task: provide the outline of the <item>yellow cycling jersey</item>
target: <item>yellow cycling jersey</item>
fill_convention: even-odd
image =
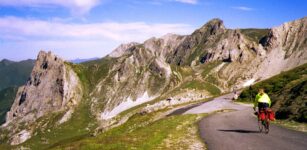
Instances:
[[[268,103],[269,105],[270,107],[271,105],[271,101],[269,97],[266,93],[263,93],[261,96],[259,92],[256,96],[254,106],[256,107],[259,102],[262,103]]]

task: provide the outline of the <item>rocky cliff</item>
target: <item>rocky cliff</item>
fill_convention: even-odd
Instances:
[[[29,79],[25,85],[19,88],[14,102],[9,112],[7,113],[6,122],[4,125],[11,129],[12,136],[10,140],[13,145],[23,142],[30,137],[32,132],[31,129],[24,129],[18,125],[23,123],[29,126],[30,124],[34,123],[37,119],[50,113],[62,111],[67,113],[59,121],[60,124],[68,120],[74,108],[79,102],[82,96],[82,90],[81,85],[79,79],[72,69],[65,65],[64,61],[60,58],[52,54],[41,51],[39,54]]]
[[[3,59],[0,63],[0,124],[2,124],[5,122],[5,118],[6,114],[9,110],[14,100],[18,87],[25,84],[32,71],[35,61],[36,60],[26,60],[18,62],[11,61],[9,60]]]
[[[264,78],[270,77],[279,73],[282,71],[290,69],[301,64],[306,63],[307,57],[307,27],[307,17],[291,22],[285,23],[280,26],[272,28],[269,34],[263,38],[260,42],[264,47],[266,51],[265,59],[262,60],[260,66],[258,73],[257,71],[257,76]]]

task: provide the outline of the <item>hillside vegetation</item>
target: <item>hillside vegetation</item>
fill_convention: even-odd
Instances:
[[[240,96],[239,101],[247,101],[252,102],[259,88],[264,88],[265,90],[271,98],[272,102],[272,108],[276,111],[276,115],[277,119],[285,119],[292,120],[300,122],[307,122],[307,81],[307,64],[298,67],[294,69],[287,71],[268,79],[258,83],[244,90],[243,91]]]
[[[92,149],[103,149],[107,150],[116,149],[118,150],[135,149],[191,149],[195,148],[202,149],[204,148],[204,144],[200,140],[197,134],[197,126],[196,122],[205,115],[194,115],[172,116],[160,119],[161,115],[163,115],[164,111],[153,113],[147,115],[143,115],[137,114],[132,117],[124,124],[118,127],[116,127],[106,132],[95,137],[89,137],[82,139],[76,139],[75,141],[62,143],[51,146],[51,149],[85,149],[83,150]]]
[[[5,89],[3,88],[18,86],[25,84],[27,80],[30,76],[30,74],[34,65],[35,60],[28,60],[17,62],[12,61],[8,60],[4,60],[0,61],[0,90]]]
[[[240,29],[241,32],[253,41],[257,43],[261,42],[261,39],[267,35],[269,34],[270,30],[268,29],[258,29],[251,28],[247,29]]]
[[[0,91],[0,124],[4,123],[5,121],[6,112],[8,112],[9,111],[12,104],[13,104],[16,93],[18,88],[16,87],[11,87],[4,89]]]

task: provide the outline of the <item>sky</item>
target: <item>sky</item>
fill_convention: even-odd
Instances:
[[[67,60],[82,58],[104,57],[122,43],[137,42],[141,42],[152,37],[160,37],[168,33],[172,33],[184,35],[189,34],[213,18],[221,18],[227,28],[269,28],[281,25],[283,23],[307,16],[307,0],[0,0],[0,60],[4,58],[17,61],[28,59],[35,59],[40,50],[50,51]]]

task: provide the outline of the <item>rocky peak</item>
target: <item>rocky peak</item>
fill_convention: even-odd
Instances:
[[[12,138],[11,143],[16,145],[24,141],[20,139],[20,136],[15,132],[19,132],[20,128],[14,128],[15,124],[18,124],[23,122],[29,124],[34,123],[37,119],[50,113],[63,111],[64,112],[68,112],[69,110],[73,110],[74,106],[76,106],[80,100],[82,95],[82,91],[80,82],[76,74],[62,59],[55,55],[50,52],[47,53],[43,51],[40,51],[38,56],[33,69],[30,77],[25,85],[19,88],[14,102],[10,110],[7,114],[6,122],[4,126],[13,127],[11,131]],[[70,117],[63,115],[67,118],[62,118],[60,123],[64,122]],[[31,135],[32,131],[24,129],[27,134]]]
[[[165,35],[160,38],[162,40],[166,42],[167,43],[172,42],[178,39],[184,37],[176,34],[169,33]]]
[[[123,55],[131,48],[139,44],[139,43],[134,42],[130,42],[132,43],[122,44],[119,46],[108,55],[111,57],[119,57]]]
[[[185,38],[187,36],[182,36],[174,34],[170,34],[170,33],[165,35],[160,38],[154,38],[154,37],[147,40],[143,43],[145,49],[148,50],[154,55],[164,60],[166,56],[167,55],[173,52],[175,48],[179,46]]]
[[[225,30],[226,29],[222,20],[218,18],[214,18],[216,19],[213,19],[208,22],[199,29],[197,30],[196,31],[204,33],[205,32],[209,32],[211,36],[212,35],[213,35]]]

